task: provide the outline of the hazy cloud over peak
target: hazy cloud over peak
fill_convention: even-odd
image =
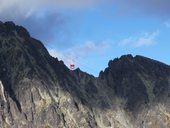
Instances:
[[[106,41],[99,42],[97,43],[93,41],[88,41],[82,44],[83,45],[74,46],[68,49],[64,52],[58,51],[60,50],[52,49],[48,49],[49,52],[51,56],[56,57],[60,60],[63,60],[66,65],[69,66],[71,60],[73,60],[77,59],[77,60],[86,58],[91,55],[92,55],[96,54],[101,55],[108,51],[111,47],[110,43],[107,39]]]

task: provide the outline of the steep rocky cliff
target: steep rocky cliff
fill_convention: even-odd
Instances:
[[[72,71],[67,68],[62,61],[58,61],[58,59],[51,57],[46,49],[41,42],[31,37],[25,28],[16,25],[12,22],[8,22],[4,23],[0,22],[0,127],[3,128],[169,128],[170,126],[170,66],[148,58],[140,56],[136,56],[126,55],[110,61],[107,68],[96,78],[88,74],[83,72],[79,69]]]

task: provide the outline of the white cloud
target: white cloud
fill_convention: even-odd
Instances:
[[[128,46],[126,45],[134,47],[137,48],[135,47],[149,46],[154,44],[155,43],[156,43],[155,39],[159,34],[161,32],[158,31],[157,31],[150,33],[146,33],[143,35],[139,37],[130,37],[125,39],[120,42],[120,45],[123,46]]]
[[[92,41],[88,41],[83,44],[85,45],[76,46],[70,49],[70,51],[79,51],[79,54],[83,56],[85,56],[94,52],[101,53],[105,52],[110,46],[110,43],[106,41],[98,42],[99,43]]]
[[[96,54],[101,54],[107,51],[111,46],[109,41],[105,41],[98,43],[96,43],[92,41],[88,41],[86,42],[82,45],[75,46],[70,48],[66,51],[60,51],[53,49],[48,49],[49,52],[51,56],[56,57],[60,60],[63,60],[65,64],[65,65],[69,67],[69,65],[73,63],[77,65],[77,61],[75,60],[81,60],[89,56],[89,55]]]
[[[59,51],[55,49],[50,49],[48,50],[51,56],[57,58],[58,60],[62,60],[65,64],[65,65],[69,67],[70,64],[74,64],[75,56],[73,53],[66,53]]]
[[[166,21],[165,23],[164,21],[164,25],[168,28],[170,28],[170,21]]]
[[[52,49],[50,49],[48,50],[51,56],[56,58],[57,56],[58,60],[63,60],[64,59],[64,55],[60,52],[56,51],[58,50]]]

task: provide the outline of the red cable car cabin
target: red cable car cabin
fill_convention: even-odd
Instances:
[[[75,67],[75,65],[74,64],[70,64],[70,69],[74,69]]]

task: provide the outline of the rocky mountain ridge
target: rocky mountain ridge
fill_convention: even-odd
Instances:
[[[141,56],[126,55],[110,61],[107,68],[96,78],[88,74],[83,72],[79,69],[72,71],[67,68],[62,61],[58,61],[58,59],[51,57],[46,49],[41,42],[31,37],[29,33],[25,28],[16,25],[12,22],[0,22],[0,103],[0,127],[5,128],[145,128],[170,128],[170,113],[168,108],[170,107],[170,66],[154,60]]]

